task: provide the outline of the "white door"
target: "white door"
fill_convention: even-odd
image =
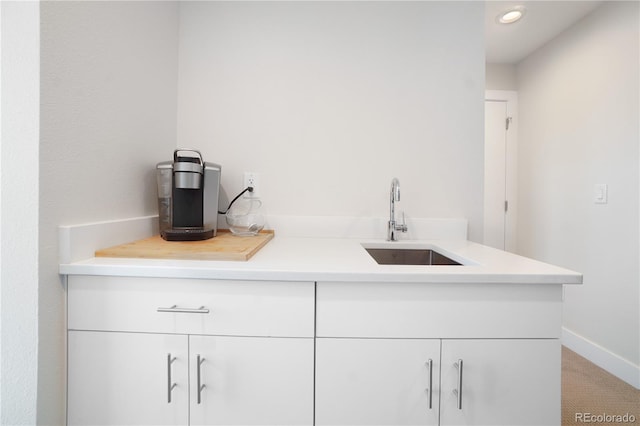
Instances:
[[[517,186],[517,175],[516,171],[517,155],[515,120],[516,99],[514,92],[504,92],[495,91],[487,93],[485,104],[484,195],[484,244],[500,249],[514,252],[516,248],[515,232],[516,228]]]
[[[79,331],[68,331],[68,425],[188,425],[188,353],[187,336],[156,334]],[[169,385],[176,383],[172,390]]]
[[[485,101],[485,147],[484,151],[485,157],[484,186],[484,244],[504,250],[505,246],[506,192],[506,119],[507,115],[505,102],[499,101]]]
[[[313,416],[314,343],[312,338],[229,337],[207,336],[189,336],[190,348],[191,392],[191,425],[313,425]]]
[[[442,361],[441,425],[507,425],[511,426],[528,425],[559,425],[561,421],[561,348],[558,339],[483,339],[479,340],[442,340]],[[462,360],[462,368],[458,367],[459,360]],[[459,374],[463,374],[461,382]]]
[[[341,339],[317,338],[316,346],[316,425],[437,425],[439,409],[439,373],[440,341],[421,339]]]

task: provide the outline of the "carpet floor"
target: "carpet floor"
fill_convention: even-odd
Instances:
[[[562,351],[562,425],[576,425],[588,423],[600,425],[616,425],[631,424],[640,425],[640,391],[619,379],[567,348],[563,346]]]

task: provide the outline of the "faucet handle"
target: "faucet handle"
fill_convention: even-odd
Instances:
[[[403,233],[408,231],[408,228],[406,224],[405,215],[404,210],[402,213],[402,224],[398,225],[396,225],[396,230],[403,232]]]

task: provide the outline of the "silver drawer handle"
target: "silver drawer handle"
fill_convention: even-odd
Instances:
[[[202,392],[206,386],[202,384],[201,377],[201,366],[202,364],[205,360],[206,359],[199,354],[197,356],[197,404],[201,404],[202,400]]]
[[[208,308],[201,306],[198,308],[178,308],[176,304],[172,306],[167,308],[165,307],[161,307],[157,308],[157,312],[176,313],[188,313],[207,314],[210,312]]]
[[[432,390],[433,384],[433,361],[434,360],[430,359],[426,362],[426,366],[428,371],[428,387],[426,390],[428,394],[428,408],[431,409],[433,408],[433,388]]]
[[[177,359],[177,357],[172,357],[171,353],[167,353],[167,375],[168,381],[167,385],[168,401],[169,405],[172,401],[172,393],[173,389],[177,386],[177,383],[173,382],[172,377],[172,365]]]
[[[457,399],[457,408],[462,411],[462,397],[463,375],[463,359],[459,359],[454,365],[458,372],[457,385],[457,389],[454,389],[453,392]]]

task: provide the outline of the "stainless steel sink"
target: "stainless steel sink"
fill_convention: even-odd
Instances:
[[[415,249],[393,248],[366,248],[366,251],[375,259],[378,264],[389,265],[460,265],[462,264],[442,254],[430,249]]]

